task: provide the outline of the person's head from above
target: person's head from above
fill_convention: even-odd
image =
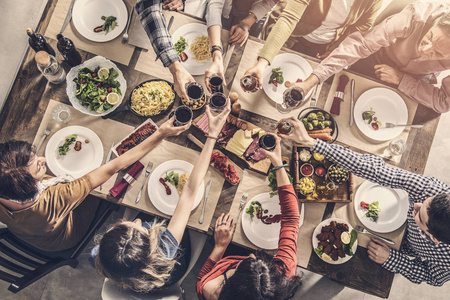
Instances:
[[[450,59],[450,11],[448,11],[438,19],[433,26],[425,35],[422,39],[419,45],[420,60],[435,60]]]
[[[37,183],[41,181],[46,173],[45,158],[37,156],[31,144],[23,141],[10,141],[5,143],[0,143],[0,197],[20,204],[25,204],[35,200],[35,198],[39,191]]]
[[[426,238],[437,244],[440,242],[450,244],[450,194],[444,193],[428,198],[422,203],[414,203],[414,219],[418,226],[422,231]]]
[[[136,219],[134,222],[126,221],[122,221],[115,224],[100,238],[98,255],[96,256],[95,265],[98,273],[108,278],[117,285],[123,288],[139,292],[148,292],[162,286],[170,276],[170,272],[176,263],[176,259],[168,259],[159,247],[159,231],[163,228],[163,223],[154,223],[152,227],[148,230],[143,227],[140,219]]]
[[[242,299],[263,300],[279,300],[290,299],[301,284],[301,276],[287,277],[284,275],[285,271],[285,266],[282,261],[264,253],[261,253],[256,256],[251,254],[245,259],[240,262],[235,269],[228,270],[224,277],[224,281],[218,299],[221,300],[237,300]]]

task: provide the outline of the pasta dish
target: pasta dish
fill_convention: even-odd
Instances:
[[[180,177],[178,183],[178,185],[176,187],[178,194],[181,195],[183,188],[190,176],[190,174],[186,173],[182,173]]]
[[[131,96],[131,109],[140,115],[145,116],[153,116],[167,109],[173,102],[175,98],[175,94],[172,89],[172,88],[167,82],[163,81],[151,81],[143,84],[139,87],[133,90]]]
[[[210,48],[208,36],[202,35],[197,37],[196,37],[194,41],[190,46],[190,50],[194,55],[195,60],[199,62],[202,62],[207,61],[211,59],[211,54],[209,48]]]

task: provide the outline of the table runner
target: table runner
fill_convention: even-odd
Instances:
[[[303,226],[300,228],[297,243],[297,265],[306,268],[308,265],[309,259],[312,252],[312,242],[311,240],[312,234],[315,228],[321,221],[326,207],[326,203],[305,203],[305,210],[306,212]],[[241,198],[244,192],[248,193],[247,203],[255,196],[262,193],[270,192],[271,190],[268,186],[267,176],[248,170],[244,170],[244,175],[239,186],[234,198],[230,211],[231,216],[235,219],[239,208]],[[237,222],[236,230],[233,237],[233,242],[250,248],[257,249],[244,234],[242,227],[241,219],[244,212],[243,210]]]
[[[334,210],[331,217],[339,218],[349,222],[354,228],[357,225],[365,227],[359,220],[356,214],[354,207],[354,203],[336,203]],[[403,237],[406,229],[406,225],[404,223],[400,228],[392,232],[388,233],[376,233],[382,236],[388,238],[394,241],[396,245],[390,246],[395,249],[399,250],[401,243]],[[358,234],[358,246],[362,246],[366,249],[371,239],[369,235],[362,234]],[[361,178],[354,175],[354,186],[358,188],[365,180]]]
[[[200,216],[203,202],[203,198],[197,208],[193,210],[187,225],[202,231],[207,232],[209,227],[224,184],[224,178],[217,172],[210,167],[208,170],[204,180],[205,188],[208,181],[211,179],[212,183],[206,205],[203,224],[199,224],[198,220]],[[149,161],[153,161],[153,170],[155,170],[160,164],[170,160],[177,159],[184,160],[194,165],[198,158],[200,153],[194,150],[164,140],[159,144],[139,161],[146,166]],[[144,187],[140,202],[136,204],[135,200],[144,180],[145,173],[145,169],[136,177],[136,181],[129,187],[121,203],[121,204],[138,210],[167,218],[171,217],[162,213],[154,207],[149,198],[147,190],[147,183]]]
[[[131,58],[134,51],[135,47],[130,45],[121,43],[122,36],[124,32],[114,39],[112,41],[99,43],[91,41],[85,38],[78,33],[73,24],[72,20],[68,25],[62,34],[72,40],[77,48],[84,50],[88,52],[103,56],[111,60],[128,66]],[[45,33],[45,36],[56,40],[56,37],[59,33],[66,17],[71,1],[72,0],[58,0],[56,6]],[[124,0],[127,8],[129,14],[132,6],[135,5],[136,0]],[[126,26],[126,24],[118,24],[122,28]]]
[[[55,106],[61,104],[61,102],[50,100],[32,145],[37,145],[42,137],[44,132],[49,124],[51,128],[51,132],[44,142],[40,150],[37,154],[40,156],[44,156],[45,150],[47,143],[53,134],[57,132],[60,128],[77,125],[87,127],[96,133],[99,137],[103,146],[103,157],[102,164],[105,160],[112,143],[116,143],[129,134],[133,129],[133,127],[110,119],[105,120],[99,117],[90,116],[80,112],[69,105],[71,113],[71,120],[67,123],[59,123],[52,118],[52,111]],[[108,194],[109,189],[114,185],[117,175],[115,175],[102,185],[102,191],[98,187],[95,191],[104,194]],[[114,160],[114,155],[110,158]],[[50,170],[46,172],[50,174]]]
[[[240,79],[243,77],[246,70],[250,68],[256,64],[258,55],[264,44],[249,39],[244,50],[238,69],[235,76],[231,90],[237,92],[239,95],[240,102],[243,109],[253,112],[272,119],[277,120],[291,116],[295,116],[296,117],[301,110],[310,105],[309,99],[299,107],[286,114],[279,113],[275,106],[275,104],[266,94],[262,89],[254,93],[250,93],[244,92],[240,86]],[[318,64],[305,58],[310,64],[314,69]],[[279,54],[287,52],[286,51],[280,50]],[[319,96],[320,91],[319,89],[318,94]]]
[[[155,62],[156,55],[152,47],[150,50],[145,52],[143,51],[141,52],[136,65],[135,69],[140,72],[162,79],[164,79],[170,82],[173,82],[173,78],[168,68],[165,68],[160,60]],[[190,23],[196,23],[205,24],[205,22],[187,15],[175,12],[163,10],[163,14],[168,22],[171,16],[174,16],[173,24],[169,32],[172,34],[181,26]],[[229,34],[229,31],[222,29],[221,41],[224,46],[224,51],[226,48],[227,42]],[[232,53],[232,49],[231,47],[224,57],[224,61],[225,71],[228,64],[231,55],[227,55]],[[204,74],[202,75],[194,76],[195,80],[203,84],[205,79]]]
[[[351,91],[350,82],[346,85],[344,100],[341,104],[340,115],[332,115],[339,127],[339,135],[337,140],[342,143],[383,157],[387,157],[394,162],[400,162],[401,155],[392,157],[388,148],[390,141],[382,142],[371,141],[361,133],[355,123],[350,129],[349,124]],[[355,79],[355,104],[361,94],[370,89],[377,87],[383,87],[387,88],[387,86],[369,79],[364,78],[349,72],[344,71],[337,74],[334,78],[323,110],[329,111],[333,102],[334,94],[336,90],[340,75],[344,74],[348,76],[350,80]],[[398,90],[393,90],[400,95],[405,102],[408,110],[408,119],[407,123],[411,124],[415,115],[418,104]],[[395,139],[402,139],[406,142],[407,139],[411,130],[418,130],[407,128]]]

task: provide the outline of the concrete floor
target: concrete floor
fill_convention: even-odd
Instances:
[[[0,64],[3,70],[0,74],[0,110],[8,93],[26,49],[27,43],[26,27],[35,28],[46,0],[0,0]],[[79,265],[76,270],[69,267],[62,267],[17,294],[10,293],[6,288],[10,285],[0,280],[0,300],[18,299],[24,300],[101,299],[101,291],[103,280],[88,263],[87,258],[90,247],[79,257]],[[313,300],[322,299],[344,300],[348,299],[357,300],[373,300],[379,298],[346,287],[314,273],[305,271],[304,283],[293,299]],[[441,164],[450,161],[450,154],[448,150],[450,145],[450,138],[445,134],[450,125],[450,114],[443,114],[441,119],[438,130],[430,155],[425,174],[435,176],[450,185],[450,164]],[[423,284],[419,285],[413,284],[400,275],[396,275],[394,281],[389,299],[393,300],[402,299],[419,300],[428,299],[447,299],[450,292],[450,284],[448,283],[442,287],[434,287]],[[210,237],[198,262],[183,284],[187,293],[187,299],[196,299],[195,288],[196,277],[199,271],[213,247],[213,241]],[[121,216],[120,212],[113,215],[107,224],[112,223]]]

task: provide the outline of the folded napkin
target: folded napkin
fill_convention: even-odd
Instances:
[[[118,199],[121,198],[121,197],[126,190],[127,186],[132,183],[135,179],[136,174],[138,174],[144,167],[144,166],[141,162],[137,161],[133,165],[130,169],[119,182],[116,183],[109,191],[112,196]]]

